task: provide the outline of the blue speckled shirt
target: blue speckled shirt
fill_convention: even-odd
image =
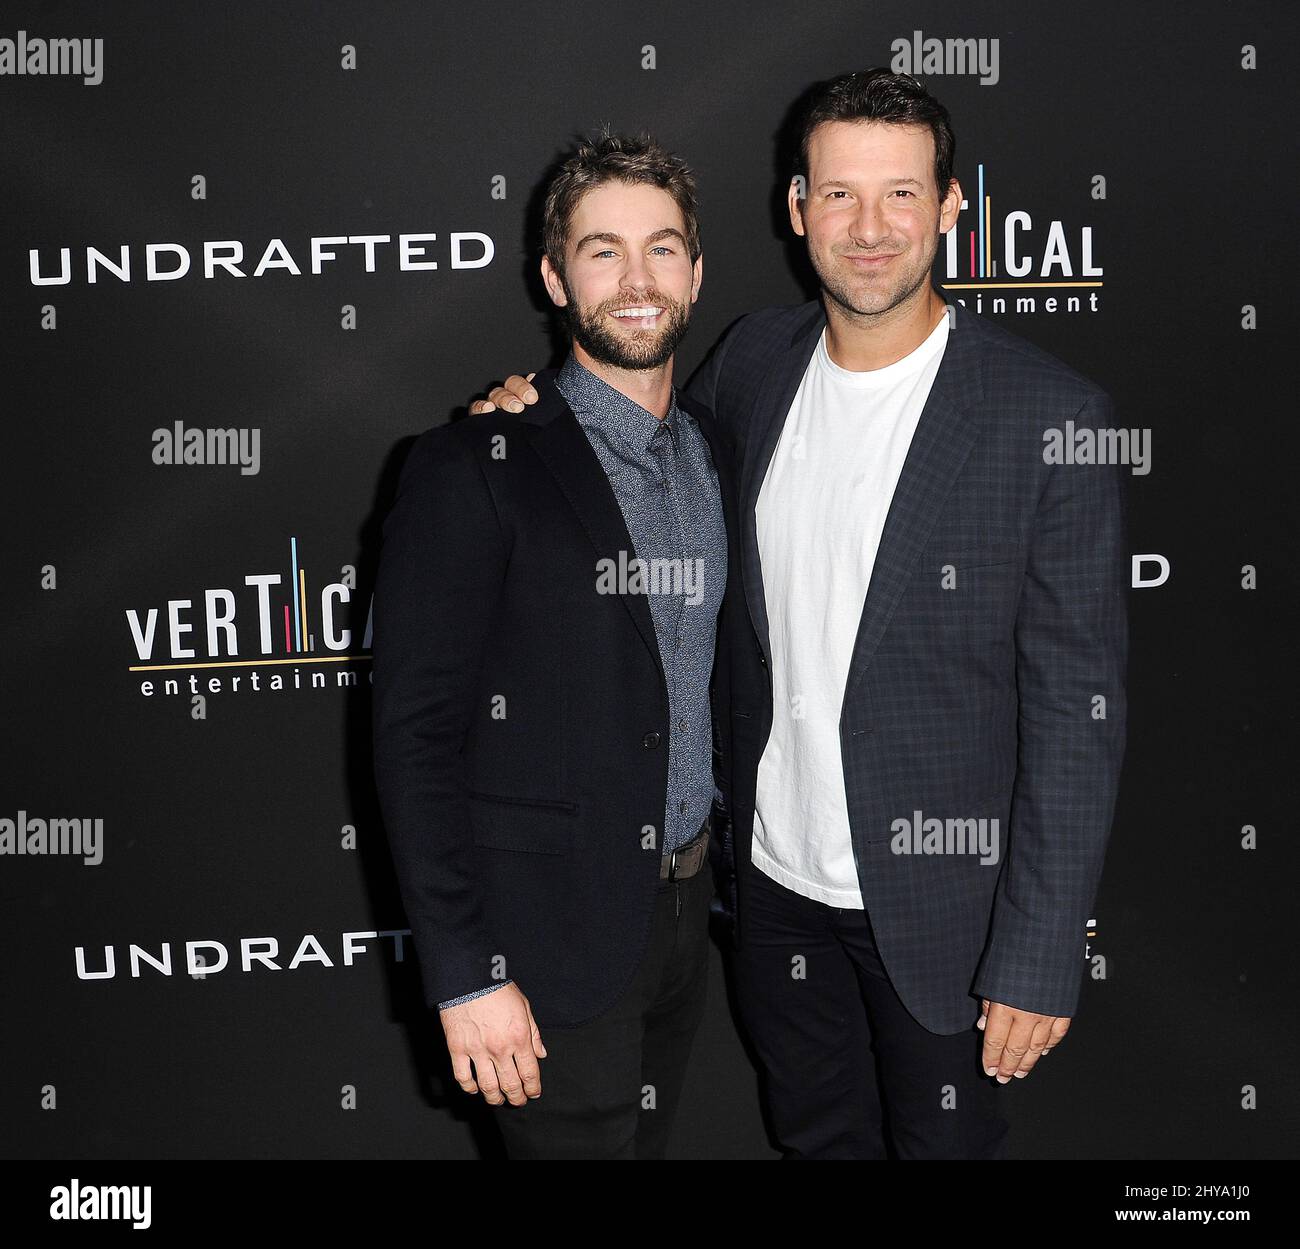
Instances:
[[[670,714],[668,772],[662,849],[665,853],[692,840],[710,813],[715,794],[709,688],[714,658],[717,618],[727,575],[726,531],[717,476],[708,446],[695,419],[679,407],[674,387],[667,415],[661,420],[580,364],[571,351],[555,380],[600,461],[614,491],[634,548],[626,558],[642,560],[652,619],[667,686]],[[511,982],[505,981],[438,1005],[440,1009],[473,999]]]
[[[556,378],[556,386],[574,411],[613,488],[633,544],[633,555],[647,564],[646,589],[667,686],[670,711],[668,778],[662,848],[665,853],[693,839],[711,810],[714,794],[709,686],[714,657],[717,617],[725,585],[727,566],[726,534],[717,475],[698,423],[677,405],[675,388],[664,420],[659,419],[580,364],[571,352]]]

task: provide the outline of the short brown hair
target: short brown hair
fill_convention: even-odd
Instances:
[[[956,142],[947,110],[915,77],[875,67],[864,71],[844,74],[820,84],[808,95],[802,113],[793,173],[803,177],[806,186],[809,176],[809,147],[812,134],[823,123],[837,121],[876,121],[898,125],[925,125],[932,131],[935,147],[935,178],[940,201],[946,197],[952,178]]]
[[[597,137],[583,139],[549,184],[543,210],[543,248],[553,267],[563,278],[566,251],[572,217],[583,196],[604,183],[617,180],[629,184],[650,184],[668,192],[678,205],[684,221],[687,248],[693,264],[701,254],[694,173],[682,159],[668,152],[646,131],[634,137],[609,133],[606,129]]]

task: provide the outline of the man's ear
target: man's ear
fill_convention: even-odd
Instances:
[[[549,256],[543,255],[540,266],[541,275],[549,296],[554,304],[558,307],[563,307],[567,305],[568,301],[562,280],[550,261]]]
[[[703,259],[702,254],[694,261],[693,270],[693,280],[691,296],[691,303],[696,302],[702,282],[702,263]]]
[[[942,200],[939,229],[941,234],[946,234],[956,223],[959,214],[963,196],[960,185],[956,178],[951,178],[948,195]]]
[[[806,196],[806,181],[802,175],[797,175],[791,179],[787,196],[790,219],[792,228],[796,235],[803,236],[805,231],[802,215],[802,209]]]

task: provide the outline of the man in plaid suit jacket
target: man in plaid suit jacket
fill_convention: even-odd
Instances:
[[[1110,465],[1047,462],[1055,431],[1113,427],[1114,407],[1107,393],[1040,349],[940,296],[928,280],[935,247],[960,207],[960,188],[940,201],[932,181],[915,202],[889,194],[935,157],[946,115],[927,128],[876,120],[901,113],[927,120],[943,109],[915,85],[878,71],[834,81],[812,100],[804,126],[806,201],[791,189],[791,216],[824,283],[822,300],[746,315],[721,340],[686,392],[713,410],[739,476],[739,547],[722,619],[731,717],[725,754],[737,879],[738,1001],[765,1067],[775,1132],[792,1155],[882,1157],[886,1140],[903,1157],[1000,1157],[1005,1141],[996,1085],[1025,1074],[1063,1036],[1080,996],[1085,928],[1096,896],[1125,746],[1126,572],[1122,470]],[[840,896],[818,902],[817,854],[779,849],[807,833],[779,822],[803,807],[781,799],[824,778],[809,762],[808,720],[773,702],[804,694],[781,675],[806,677],[829,633],[818,621],[837,572],[825,531],[800,542],[798,519],[823,507],[815,495],[872,470],[838,463],[872,438],[869,421],[906,422],[908,401],[921,409],[889,502],[860,613],[852,622],[841,706],[832,706],[842,797],[862,911]],[[886,374],[944,335],[947,339],[927,394],[917,385],[892,409],[887,392],[829,391],[835,401],[862,393],[845,438],[832,422],[807,422],[785,448],[824,341],[848,370],[869,357]],[[928,817],[962,828],[999,829],[996,855],[964,853]],[[799,474],[777,473],[783,452],[806,461],[839,437],[823,454],[813,490]],[[771,848],[754,847],[756,803]],[[778,587],[764,582],[769,558],[783,572]],[[771,769],[766,822],[760,766]],[[868,1050],[874,1045],[885,1113]]]

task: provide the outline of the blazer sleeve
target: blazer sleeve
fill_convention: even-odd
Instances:
[[[736,336],[737,321],[719,337],[682,391],[691,404],[707,409],[712,449],[718,474],[728,540],[728,574],[726,591],[720,608],[715,650],[715,663],[711,681],[714,740],[714,770],[718,809],[726,817],[731,811],[731,754],[730,711],[731,696],[729,618],[734,612],[732,602],[739,579],[739,548],[736,536],[738,521],[735,496],[739,480],[739,467],[735,462],[734,438],[718,411],[719,381],[724,360]]]
[[[682,391],[688,399],[709,409],[715,425],[724,435],[728,432],[718,403],[719,381],[728,350],[736,338],[736,329],[743,317],[724,332],[714,344],[705,359],[696,369]]]
[[[1073,1016],[1081,989],[1085,927],[1095,902],[1117,793],[1126,735],[1127,590],[1129,573],[1123,467],[1118,465],[1055,465],[1049,470],[1035,519],[1015,628],[1019,752],[1008,832],[989,936],[972,986],[975,995],[1044,1015]],[[1075,426],[1114,427],[1114,404],[1101,391],[1086,402],[1075,417]]]
[[[492,495],[469,446],[449,426],[428,431],[415,441],[400,475],[396,498],[384,522],[373,608],[373,765],[382,812],[428,1006],[475,992],[490,982],[491,958],[502,950],[486,929],[473,869],[467,786],[460,755],[471,720],[486,638],[505,575],[507,554]]]
[[[713,734],[713,757],[715,788],[714,833],[708,849],[718,894],[712,906],[734,926],[737,908],[732,796],[733,740],[731,719],[732,639],[737,611],[740,561],[736,493],[739,487],[739,473],[732,431],[718,411],[719,381],[729,346],[734,342],[736,322],[715,343],[682,392],[690,402],[708,409],[728,539],[728,576],[717,624],[714,666],[710,685]]]

